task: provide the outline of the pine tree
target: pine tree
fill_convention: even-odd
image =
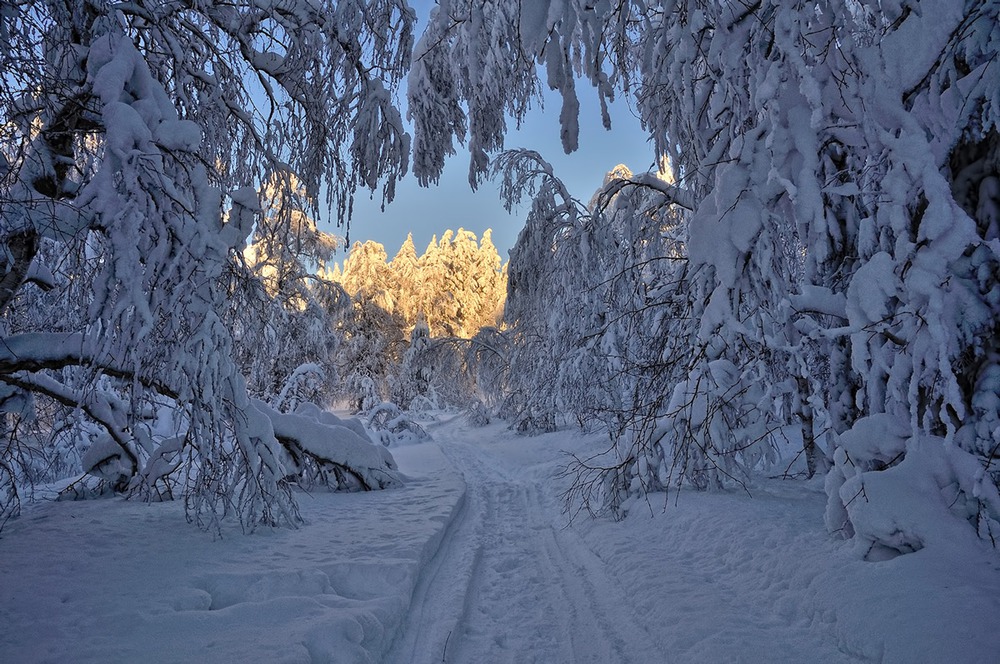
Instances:
[[[412,238],[412,234],[408,234],[406,239],[389,265],[395,276],[394,280],[398,287],[396,310],[406,322],[409,327],[415,325],[420,312],[419,301],[419,294],[423,289],[421,278],[420,265]]]

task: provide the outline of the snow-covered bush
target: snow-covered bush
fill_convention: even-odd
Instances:
[[[272,403],[273,407],[280,412],[294,412],[301,403],[313,403],[321,391],[324,380],[324,374],[321,368],[316,364],[308,363],[299,366],[293,371]]]
[[[489,425],[491,421],[491,415],[487,406],[481,401],[477,400],[472,407],[467,410],[466,417],[470,424],[477,427],[483,427]]]
[[[386,447],[420,443],[431,439],[430,435],[406,413],[401,410],[396,404],[389,402],[383,402],[372,409],[368,415],[368,427]]]

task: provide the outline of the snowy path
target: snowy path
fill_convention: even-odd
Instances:
[[[511,467],[509,460],[489,453],[490,440],[471,441],[464,428],[443,427],[434,433],[445,454],[465,477],[467,488],[464,504],[445,535],[440,549],[420,577],[402,634],[387,661],[394,662],[652,662],[666,659],[662,650],[629,613],[625,592],[608,574],[605,566],[573,532],[564,528],[565,520],[553,496],[551,484],[532,474],[530,468]]]
[[[401,489],[358,494],[300,494],[304,525],[243,535],[232,524],[220,539],[187,524],[179,503],[146,504],[118,499],[34,504],[0,533],[0,659],[2,663],[184,664],[189,662],[319,664],[644,663],[748,662],[944,662],[993,664],[1000,649],[1000,558],[986,545],[955,543],[876,563],[865,562],[851,544],[831,538],[822,526],[822,484],[758,480],[751,499],[737,492],[684,493],[664,513],[660,496],[622,521],[581,517],[568,527],[557,497],[563,482],[555,477],[566,459],[559,451],[598,452],[605,439],[568,430],[536,437],[515,436],[500,423],[473,429],[460,417],[432,427],[435,442],[392,449],[407,480]]]
[[[476,429],[455,420],[432,430],[441,451],[465,480],[466,493],[433,558],[420,571],[407,613],[386,663],[544,662],[548,664],[658,662],[994,662],[1000,638],[990,626],[1000,614],[1000,565],[989,550],[928,551],[877,564],[863,561],[848,543],[831,538],[822,525],[824,498],[821,483],[760,482],[751,500],[739,493],[685,493],[676,507],[639,509],[622,522],[582,517],[568,528],[557,497],[562,484],[553,478],[565,460],[560,449],[601,449],[603,440],[568,431],[532,438],[517,437],[499,426]]]

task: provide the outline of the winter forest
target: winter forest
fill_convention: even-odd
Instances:
[[[127,559],[148,544],[162,552],[131,579],[157,572],[175,593],[185,556],[297,559],[279,543],[322,535],[335,562],[217,568],[192,581],[207,600],[179,594],[169,609],[231,612],[222,629],[264,629],[236,611],[250,604],[296,626],[297,651],[267,637],[234,642],[216,661],[977,661],[990,661],[1000,609],[1000,37],[1000,3],[995,0],[435,0],[255,0],[251,2],[22,0],[0,2],[0,564],[0,592],[51,572],[21,567],[31,547],[94,546],[107,525]],[[404,177],[434,189],[446,165],[467,164],[469,187],[499,182],[503,206],[522,212],[523,227],[507,260],[486,234],[442,227],[425,251],[343,239],[366,220],[353,213],[355,197],[374,196],[388,207]],[[594,163],[607,176],[598,191],[570,191],[537,146],[510,146],[506,134],[539,113],[545,96],[556,99],[562,149],[569,154],[589,139],[578,123],[581,105],[629,104],[649,138],[648,171]],[[141,653],[89,627],[94,650],[59,651],[69,623],[52,633],[0,638],[0,661],[134,661]],[[718,638],[719,613],[663,596],[731,600],[743,582],[748,604],[787,612],[791,630]],[[726,593],[681,583],[688,553],[729,581]],[[14,627],[34,609],[52,616],[41,591],[35,600],[2,599],[0,621]],[[541,620],[516,621],[545,599],[506,606],[537,585],[563,593]],[[146,643],[198,642],[197,628],[167,621]],[[291,596],[321,596],[308,621],[289,608]],[[509,580],[510,569],[538,563],[534,582]],[[177,649],[145,661],[207,661]],[[510,533],[549,532],[545,545]],[[334,234],[316,222],[324,213],[340,225]],[[648,629],[628,611],[661,617]],[[724,513],[751,515],[731,531]]]

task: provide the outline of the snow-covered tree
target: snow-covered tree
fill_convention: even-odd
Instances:
[[[979,3],[924,2],[877,8],[854,2],[810,3],[794,10],[775,5],[749,11],[694,2],[681,5],[648,35],[658,55],[640,64],[639,109],[659,149],[674,153],[686,186],[700,198],[690,225],[689,249],[709,298],[700,312],[699,342],[738,367],[747,379],[806,392],[792,412],[815,427],[820,421],[838,435],[829,441],[836,466],[827,479],[831,503],[827,524],[846,535],[858,535],[862,550],[911,550],[934,538],[933,527],[912,515],[946,507],[971,520],[984,537],[994,538],[998,502],[990,470],[998,432],[983,387],[992,393],[993,353],[981,340],[996,337],[998,310],[991,298],[998,266],[981,208],[957,194],[963,171],[977,189],[989,180],[991,135],[998,119],[995,90],[1000,74],[990,44],[997,36],[997,8]],[[870,435],[850,434],[874,416],[891,417],[907,433],[871,448]],[[900,487],[926,487],[921,500],[896,500]],[[763,45],[757,57],[747,57],[735,43]],[[908,524],[905,528],[886,527],[891,511]],[[913,58],[911,44],[920,42],[922,57]]]
[[[396,310],[409,325],[415,325],[420,315],[419,294],[423,287],[420,278],[420,265],[411,233],[406,239],[388,265],[396,276],[394,280],[397,285],[398,293],[396,304]]]
[[[256,224],[244,254],[247,264],[266,288],[269,295],[287,309],[303,308],[309,298],[307,293],[310,282],[316,280],[315,274],[329,261],[341,244],[341,240],[334,235],[320,231],[308,212],[313,206],[309,201],[304,188],[292,173],[273,173],[260,192],[264,210]]]
[[[507,291],[507,279],[506,266],[492,240],[492,229],[486,229],[479,242],[479,249],[474,259],[474,266],[472,272],[476,289],[481,295],[475,307],[470,315],[473,321],[471,330],[476,330],[497,325],[502,318],[503,308]]]
[[[326,182],[327,202],[346,220],[356,188],[381,189],[391,199],[397,179],[407,170],[409,143],[393,100],[393,90],[409,64],[413,12],[405,3],[391,0],[303,3],[191,4],[30,1],[3,5],[0,24],[0,309],[6,318],[32,280],[79,291],[67,317],[73,325],[55,328],[45,324],[45,314],[7,318],[0,381],[4,385],[6,419],[28,415],[17,403],[26,403],[32,393],[79,410],[105,432],[88,468],[118,489],[154,496],[164,483],[179,482],[191,517],[207,525],[232,512],[249,526],[297,519],[296,509],[284,479],[302,467],[291,460],[288,451],[311,446],[308,463],[345,465],[351,443],[322,451],[250,397],[234,361],[232,336],[225,320],[231,265],[261,214],[255,189],[271,172],[293,172],[313,200]],[[151,439],[142,424],[149,403],[169,398],[174,404],[179,434]],[[20,472],[9,456],[2,459],[0,483],[9,497]],[[354,471],[363,487],[391,482],[391,472],[376,476],[361,466]],[[62,283],[42,262],[55,256],[59,265],[73,268]],[[379,455],[371,456],[373,473],[389,468]],[[5,512],[18,509],[16,499],[3,500]],[[40,250],[46,243],[56,243],[51,254]]]
[[[422,255],[418,257],[410,235],[392,260],[386,264],[386,253],[381,244],[372,241],[355,244],[339,278],[345,289],[356,296],[356,314],[353,321],[341,328],[349,336],[347,353],[339,363],[348,378],[344,388],[352,406],[364,411],[388,396],[401,408],[463,407],[473,398],[474,382],[467,370],[468,339],[482,327],[495,325],[506,294],[506,275],[488,230],[481,244],[472,233],[460,228],[457,232],[446,230],[439,241],[435,235]],[[366,338],[380,348],[389,343],[390,353],[382,358],[373,350],[363,351],[356,345]],[[361,331],[364,324],[378,325],[379,330]],[[409,347],[402,341],[409,330]]]
[[[363,243],[355,242],[343,266],[340,282],[348,293],[373,301],[380,307],[388,311],[394,311],[398,302],[399,288],[395,274],[386,263],[387,257],[384,245],[370,240]]]
[[[421,286],[418,299],[418,308],[427,318],[432,334],[438,336],[469,338],[481,327],[496,325],[498,313],[505,295],[501,286],[503,282],[503,268],[495,247],[487,238],[489,230],[484,235],[484,242],[481,246],[472,232],[460,228],[456,231],[447,230],[437,242],[433,240],[419,260],[419,278]]]
[[[836,0],[802,3],[721,3],[693,0],[664,4],[494,1],[441,3],[417,46],[408,89],[417,153],[414,170],[423,181],[434,180],[455,140],[468,140],[473,184],[487,171],[488,156],[501,148],[506,114],[520,121],[543,84],[561,93],[564,147],[570,151],[578,140],[576,81],[588,80],[602,103],[617,89],[631,91],[656,153],[670,156],[678,183],[641,182],[659,191],[661,203],[690,209],[686,276],[694,330],[687,374],[662,395],[667,407],[641,433],[647,447],[665,430],[688,432],[709,460],[717,449],[750,449],[775,427],[794,423],[802,433],[808,472],[822,470],[830,458],[828,525],[857,540],[862,551],[909,551],[938,536],[927,516],[951,512],[968,520],[982,537],[995,540],[1000,506],[996,488],[998,339],[997,132],[1000,63],[995,56],[1000,23],[996,3],[919,0],[895,3]],[[613,480],[613,496],[642,484],[637,465]],[[518,252],[545,246],[552,234],[521,241]],[[517,273],[511,261],[512,294],[533,275]],[[900,433],[876,443],[886,417]],[[648,472],[671,471],[670,455]],[[727,425],[717,426],[710,413],[722,413]]]
[[[234,282],[230,290],[229,322],[234,336],[237,365],[246,377],[252,394],[263,399],[275,399],[281,411],[295,406],[282,396],[295,391],[301,398],[306,383],[314,401],[328,402],[339,380],[335,359],[340,340],[333,330],[350,305],[349,297],[337,283],[323,278],[324,267],[340,244],[339,237],[321,231],[307,212],[309,205],[305,192],[293,174],[273,174],[260,193],[265,211],[258,220],[243,256],[250,275]],[[313,367],[308,373],[298,370],[304,366]]]
[[[577,335],[565,329],[583,322],[575,317],[579,294],[588,290],[578,279],[588,272],[581,251],[585,252],[585,228],[590,219],[585,207],[569,194],[562,182],[554,176],[551,166],[535,152],[505,152],[495,165],[502,178],[502,193],[509,206],[527,195],[533,198],[527,221],[512,252],[508,270],[508,297],[503,318],[509,330],[505,332],[517,350],[510,358],[508,386],[512,393],[506,404],[507,415],[516,418],[515,426],[522,431],[551,430],[560,423],[562,396],[558,389],[560,369],[567,344],[575,344]]]
[[[343,273],[336,278],[349,293],[373,298],[380,307],[403,318],[411,331],[420,317],[424,318],[432,336],[470,338],[480,327],[496,325],[506,294],[505,270],[487,228],[482,243],[478,243],[474,234],[461,228],[456,231],[446,230],[439,241],[435,235],[422,255],[418,257],[410,235],[394,258],[386,264],[386,249],[378,242],[356,243],[344,263]]]
[[[430,337],[430,331],[426,321],[422,315],[418,315],[417,321],[410,334],[409,345],[404,353],[392,390],[392,402],[405,410],[415,406],[420,409],[439,407],[434,381],[435,369],[431,356],[432,341]]]
[[[353,298],[352,304],[335,331],[343,338],[337,357],[338,373],[343,379],[337,394],[356,412],[366,412],[381,403],[390,395],[390,377],[400,362],[404,349],[404,323],[398,315],[384,309],[372,298],[360,294]]]
[[[251,522],[295,518],[282,481],[286,469],[273,418],[250,401],[232,361],[232,338],[223,317],[232,261],[260,213],[254,188],[273,172],[293,172],[314,200],[325,177],[330,204],[346,217],[356,187],[381,188],[387,200],[406,166],[410,143],[394,104],[395,85],[406,75],[414,174],[424,184],[437,181],[447,156],[466,143],[473,187],[487,175],[511,120],[520,123],[546,87],[559,93],[562,146],[570,152],[579,144],[577,84],[586,83],[601,106],[621,92],[632,94],[656,159],[666,154],[677,176],[673,183],[647,173],[608,183],[606,212],[593,213],[562,189],[540,159],[524,153],[499,164],[515,190],[539,183],[529,220],[511,260],[512,321],[506,383],[525,414],[544,428],[563,412],[573,361],[622,362],[619,376],[645,360],[633,339],[671,336],[677,321],[688,346],[653,385],[650,404],[613,406],[637,417],[627,420],[613,450],[623,461],[601,479],[610,503],[675,477],[729,483],[767,454],[770,431],[799,427],[808,474],[829,465],[827,524],[875,556],[914,550],[947,533],[975,532],[993,541],[1000,532],[997,451],[1000,446],[1000,242],[998,156],[1000,6],[976,0],[753,2],[594,3],[587,0],[442,0],[432,9],[422,38],[411,48],[412,11],[402,0],[294,1],[241,5],[29,1],[4,5],[0,34],[2,269],[0,303],[7,324],[0,368],[8,421],[22,416],[33,392],[75,407],[103,428],[111,453],[95,460],[139,490],[156,483],[162,455],[138,439],[135,424],[150,393],[176,401],[186,423],[187,492],[194,515],[212,518],[233,506]],[[58,299],[69,283],[80,294],[66,328],[46,327],[43,314],[14,314],[35,283],[56,288],[33,297]],[[580,265],[595,266],[613,281],[600,299],[572,298],[567,285],[595,285]],[[687,209],[685,232],[671,239],[645,210]],[[48,244],[74,270],[66,281],[40,263]],[[687,265],[658,269],[676,242],[682,241]],[[455,301],[425,307],[432,333],[439,310],[459,320]],[[544,313],[523,293],[543,288],[557,304]],[[973,529],[937,529],[942,514],[965,518]],[[589,393],[595,405],[616,397]]]

